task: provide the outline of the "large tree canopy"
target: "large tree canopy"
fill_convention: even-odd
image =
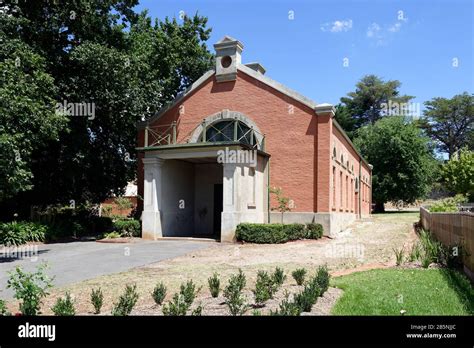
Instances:
[[[17,38],[7,36],[1,25],[0,27],[0,86],[0,201],[32,188],[33,176],[31,166],[34,160],[33,153],[39,148],[50,141],[58,141],[60,131],[65,127],[67,120],[64,116],[55,112],[55,102],[53,98],[56,92],[53,78],[45,70],[45,59],[35,53],[31,47]]]
[[[400,94],[399,89],[401,83],[396,80],[383,81],[382,79],[374,75],[366,75],[357,83],[355,91],[347,93],[347,97],[341,97],[341,103],[336,110],[336,119],[346,131],[350,137],[354,136],[356,130],[365,125],[374,123],[387,114],[396,114],[398,110],[405,103],[407,103],[414,97]]]
[[[374,166],[373,175],[373,197],[377,211],[383,211],[383,204],[390,201],[395,202],[400,200],[406,203],[412,203],[417,199],[423,197],[428,191],[432,182],[431,178],[435,165],[429,140],[415,124],[402,117],[385,117],[374,124],[365,126],[359,129],[355,143],[360,149],[363,156]]]
[[[463,149],[458,152],[457,156],[453,156],[447,163],[443,165],[441,172],[442,179],[448,189],[455,193],[466,195],[471,201],[474,200],[474,152],[466,149]]]
[[[137,0],[89,0],[65,2],[48,0],[30,2],[22,2],[2,8],[6,15],[1,16],[4,42],[16,40],[18,48],[28,47],[32,67],[23,80],[31,85],[38,84],[38,88],[28,89],[22,84],[21,72],[12,68],[14,61],[10,53],[1,54],[0,67],[9,72],[2,77],[11,85],[1,84],[0,101],[14,94],[19,101],[28,101],[30,105],[10,107],[8,117],[38,137],[44,135],[41,141],[34,141],[35,147],[28,148],[30,161],[22,162],[26,157],[22,155],[6,176],[2,171],[0,201],[7,197],[3,182],[14,177],[19,180],[17,187],[30,190],[14,201],[36,204],[76,201],[98,202],[113,193],[121,193],[127,182],[136,176],[136,122],[152,115],[211,67],[214,58],[205,45],[210,35],[206,18],[197,15],[180,20],[168,19],[152,22],[146,12],[136,14],[133,10]],[[94,110],[94,115],[68,115],[67,120],[55,107],[56,103],[85,103]],[[5,126],[2,118],[0,143],[13,149],[22,141],[18,136],[33,138],[28,134]],[[18,86],[12,86],[9,81],[19,81]],[[13,160],[4,156],[1,162]],[[42,132],[36,130],[40,125]],[[36,128],[32,125],[36,119]]]
[[[426,109],[424,112],[424,117],[420,121],[421,126],[425,129],[428,135],[436,142],[438,150],[448,154],[450,158],[455,152],[464,147],[469,147],[472,151],[474,148],[474,95],[465,93],[457,95],[450,99],[444,98],[435,98],[425,103]]]

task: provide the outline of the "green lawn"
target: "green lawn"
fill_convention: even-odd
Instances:
[[[400,315],[400,310],[406,310],[405,315],[474,315],[474,289],[465,276],[457,271],[445,269],[383,269],[361,272],[339,277],[332,279],[332,285],[344,290],[344,294],[338,301],[333,309],[333,314],[338,315]]]

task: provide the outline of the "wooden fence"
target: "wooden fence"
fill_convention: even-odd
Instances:
[[[442,243],[447,246],[463,245],[465,253],[463,257],[464,269],[472,280],[474,277],[474,213],[465,212],[453,213],[430,213],[425,207],[420,207],[420,215],[422,227],[426,230],[428,230]]]

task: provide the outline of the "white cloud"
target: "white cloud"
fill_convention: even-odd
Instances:
[[[375,38],[380,37],[381,28],[378,24],[374,22],[368,27],[367,32],[367,37],[371,38]]]
[[[402,25],[402,22],[396,22],[394,25],[390,26],[388,30],[391,32],[398,32],[400,29]]]
[[[352,29],[352,25],[353,23],[352,19],[347,19],[349,20],[337,20],[333,22],[329,23],[326,23],[321,26],[321,30],[324,32],[329,31],[333,33],[342,32],[346,32]]]

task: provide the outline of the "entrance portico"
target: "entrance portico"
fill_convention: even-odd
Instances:
[[[222,142],[220,143],[196,143],[162,146],[155,148],[148,148],[143,159],[144,169],[144,209],[142,215],[142,236],[147,239],[156,239],[164,237],[209,237],[223,241],[233,241],[236,226],[241,222],[265,222],[265,215],[268,206],[267,185],[268,154],[242,143]],[[242,163],[237,156],[234,161],[229,154],[253,152],[256,159],[255,163]]]

